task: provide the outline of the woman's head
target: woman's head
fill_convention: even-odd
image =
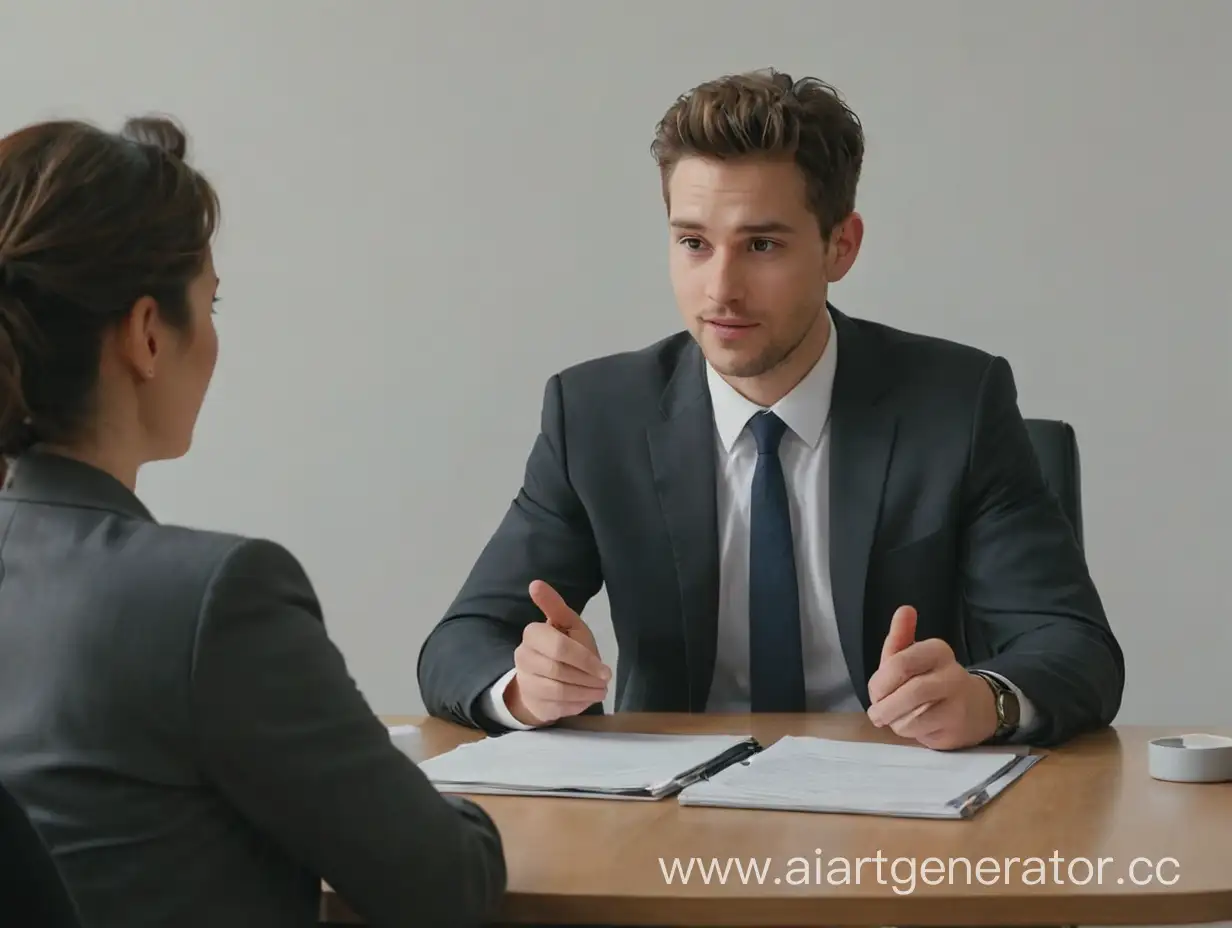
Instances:
[[[15,456],[36,445],[75,450],[120,460],[135,468],[146,461],[179,456],[187,450],[218,352],[211,315],[217,284],[210,247],[218,220],[218,198],[209,183],[185,162],[186,137],[172,122],[159,118],[131,119],[118,135],[79,122],[57,121],[31,125],[0,139],[0,455]]]

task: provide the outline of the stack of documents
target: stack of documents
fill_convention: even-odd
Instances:
[[[679,801],[682,805],[951,819],[968,819],[1040,760],[1042,755],[985,751],[940,752],[921,747],[831,740],[811,737],[785,737],[757,754],[681,791]]]
[[[448,792],[658,800],[755,753],[761,746],[749,735],[685,735],[582,731],[559,728],[512,732],[461,745],[446,753],[423,761],[419,766],[440,791]]]

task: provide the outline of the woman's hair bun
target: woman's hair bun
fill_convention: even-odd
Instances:
[[[187,145],[187,136],[183,129],[171,118],[157,115],[149,115],[140,117],[129,118],[125,123],[121,133],[123,137],[137,143],[154,147],[169,153],[182,160],[186,157]]]

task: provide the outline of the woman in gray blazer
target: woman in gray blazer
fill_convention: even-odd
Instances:
[[[478,805],[438,793],[418,768],[393,746],[327,635],[314,589],[293,554],[271,541],[159,524],[133,492],[140,466],[186,453],[219,350],[211,316],[218,282],[210,252],[219,207],[210,183],[184,161],[185,137],[171,121],[131,120],[119,135],[71,121],[31,125],[0,140],[0,451],[10,462],[0,500],[0,778],[24,807],[53,854],[88,928],[306,926],[318,924],[321,881],[327,881],[370,925],[475,925],[494,914],[505,888],[506,872],[499,832]]]

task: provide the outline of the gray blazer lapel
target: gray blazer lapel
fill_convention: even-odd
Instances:
[[[865,707],[869,705],[867,678],[877,666],[868,666],[865,652],[864,595],[869,558],[879,516],[896,430],[896,417],[889,404],[881,402],[892,381],[892,374],[867,334],[861,332],[848,318],[831,307],[838,333],[838,360],[831,409],[831,455],[830,544],[833,597],[842,647],[855,690]],[[869,643],[870,655],[880,650]]]
[[[656,490],[671,540],[679,586],[688,674],[687,693],[682,693],[681,710],[700,712],[705,709],[715,661],[719,571],[719,548],[716,493],[715,433],[709,393],[706,387],[703,356],[695,343],[689,343],[663,395],[660,409],[663,419],[649,426],[647,434]]]

